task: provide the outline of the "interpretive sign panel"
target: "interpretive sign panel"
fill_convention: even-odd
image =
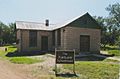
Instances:
[[[69,51],[65,50],[60,50],[56,51],[56,64],[74,64],[75,59],[74,56],[75,58],[74,54],[75,55],[73,50]]]
[[[75,75],[75,50],[56,50],[55,48],[55,53],[56,57],[55,62],[56,62],[55,65],[55,73],[57,76],[57,64],[73,64],[73,71]]]

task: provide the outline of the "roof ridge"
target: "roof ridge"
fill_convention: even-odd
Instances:
[[[50,24],[49,23],[50,27],[45,27],[44,28],[40,26],[41,28],[39,29],[43,29],[46,30],[44,29],[49,30],[55,30],[63,27],[66,26],[72,22],[86,15],[91,15],[87,12],[85,12],[85,13],[78,16],[74,18],[69,20],[62,24]],[[33,23],[37,25],[38,26],[37,24],[43,24],[43,26],[45,26],[45,23],[33,22],[29,22],[31,21],[27,22],[29,21],[16,21],[17,24],[17,22],[20,24],[25,23],[29,23],[27,24],[31,23],[32,24]],[[22,25],[20,28],[23,27]],[[20,23],[18,22],[22,22]],[[34,26],[33,28],[35,28]],[[27,28],[28,28],[28,27],[27,26]],[[30,28],[31,28],[31,27],[30,26]]]
[[[26,21],[15,21],[18,22],[29,23],[40,24],[46,24],[44,23],[38,22]],[[55,24],[51,24],[50,22],[50,25],[57,25]]]
[[[83,13],[80,15],[76,17],[74,17],[74,18],[67,21],[63,24],[57,24],[57,28],[56,26],[55,29],[61,28],[65,26],[79,18],[87,14],[88,14],[90,13],[87,12]]]

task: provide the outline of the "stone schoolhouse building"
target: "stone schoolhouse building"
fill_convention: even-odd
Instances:
[[[83,15],[75,18],[70,21],[67,22],[61,25],[59,25],[49,24],[49,20],[46,20],[46,23],[38,23],[32,22],[16,21],[17,37],[17,47],[19,52],[26,51],[53,51],[55,48],[65,50],[70,50],[75,49],[75,51],[79,52],[83,52],[98,53],[100,50],[100,46],[101,32],[100,25],[91,17],[89,13],[87,13]]]

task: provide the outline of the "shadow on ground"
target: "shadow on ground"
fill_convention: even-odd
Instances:
[[[21,52],[16,51],[12,52],[9,52],[5,55],[8,57],[13,57],[26,56],[35,56],[39,55],[50,54],[54,55],[55,54],[51,51],[52,52],[48,51],[50,52],[44,51],[33,51],[29,52],[27,51]]]
[[[62,74],[64,73],[60,73],[55,75],[57,76],[55,77],[64,77],[68,78],[71,77],[69,78],[74,77],[78,77],[78,75],[74,73],[66,73]]]
[[[110,55],[106,54],[95,54],[100,56],[96,56],[92,54],[90,54],[83,56],[79,56],[75,57],[75,60],[78,61],[101,61],[107,58],[108,57],[113,57],[114,55],[115,54]]]
[[[49,51],[45,52],[47,51],[37,51],[27,52],[29,51],[24,52],[20,52],[14,51],[16,52],[9,52],[5,55],[8,57],[13,57],[26,56],[36,56],[41,55],[50,54],[54,55],[55,54],[54,51],[49,52],[51,51],[47,52]],[[91,54],[87,54],[85,55],[80,55],[75,57],[75,60],[78,61],[101,61],[107,58],[108,57],[112,57],[115,55],[111,54],[113,55],[101,54],[96,54],[99,55],[104,56],[102,57],[95,56]]]

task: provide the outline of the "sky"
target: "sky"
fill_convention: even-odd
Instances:
[[[55,24],[61,23],[63,22],[71,19],[87,12],[90,13],[91,16],[100,16],[107,17],[109,13],[104,9],[110,4],[119,3],[120,3],[120,0],[0,0],[0,21],[1,21],[6,24],[8,24],[12,22],[19,21],[23,21],[38,22],[42,23],[45,22],[46,19],[49,19],[50,23]]]

